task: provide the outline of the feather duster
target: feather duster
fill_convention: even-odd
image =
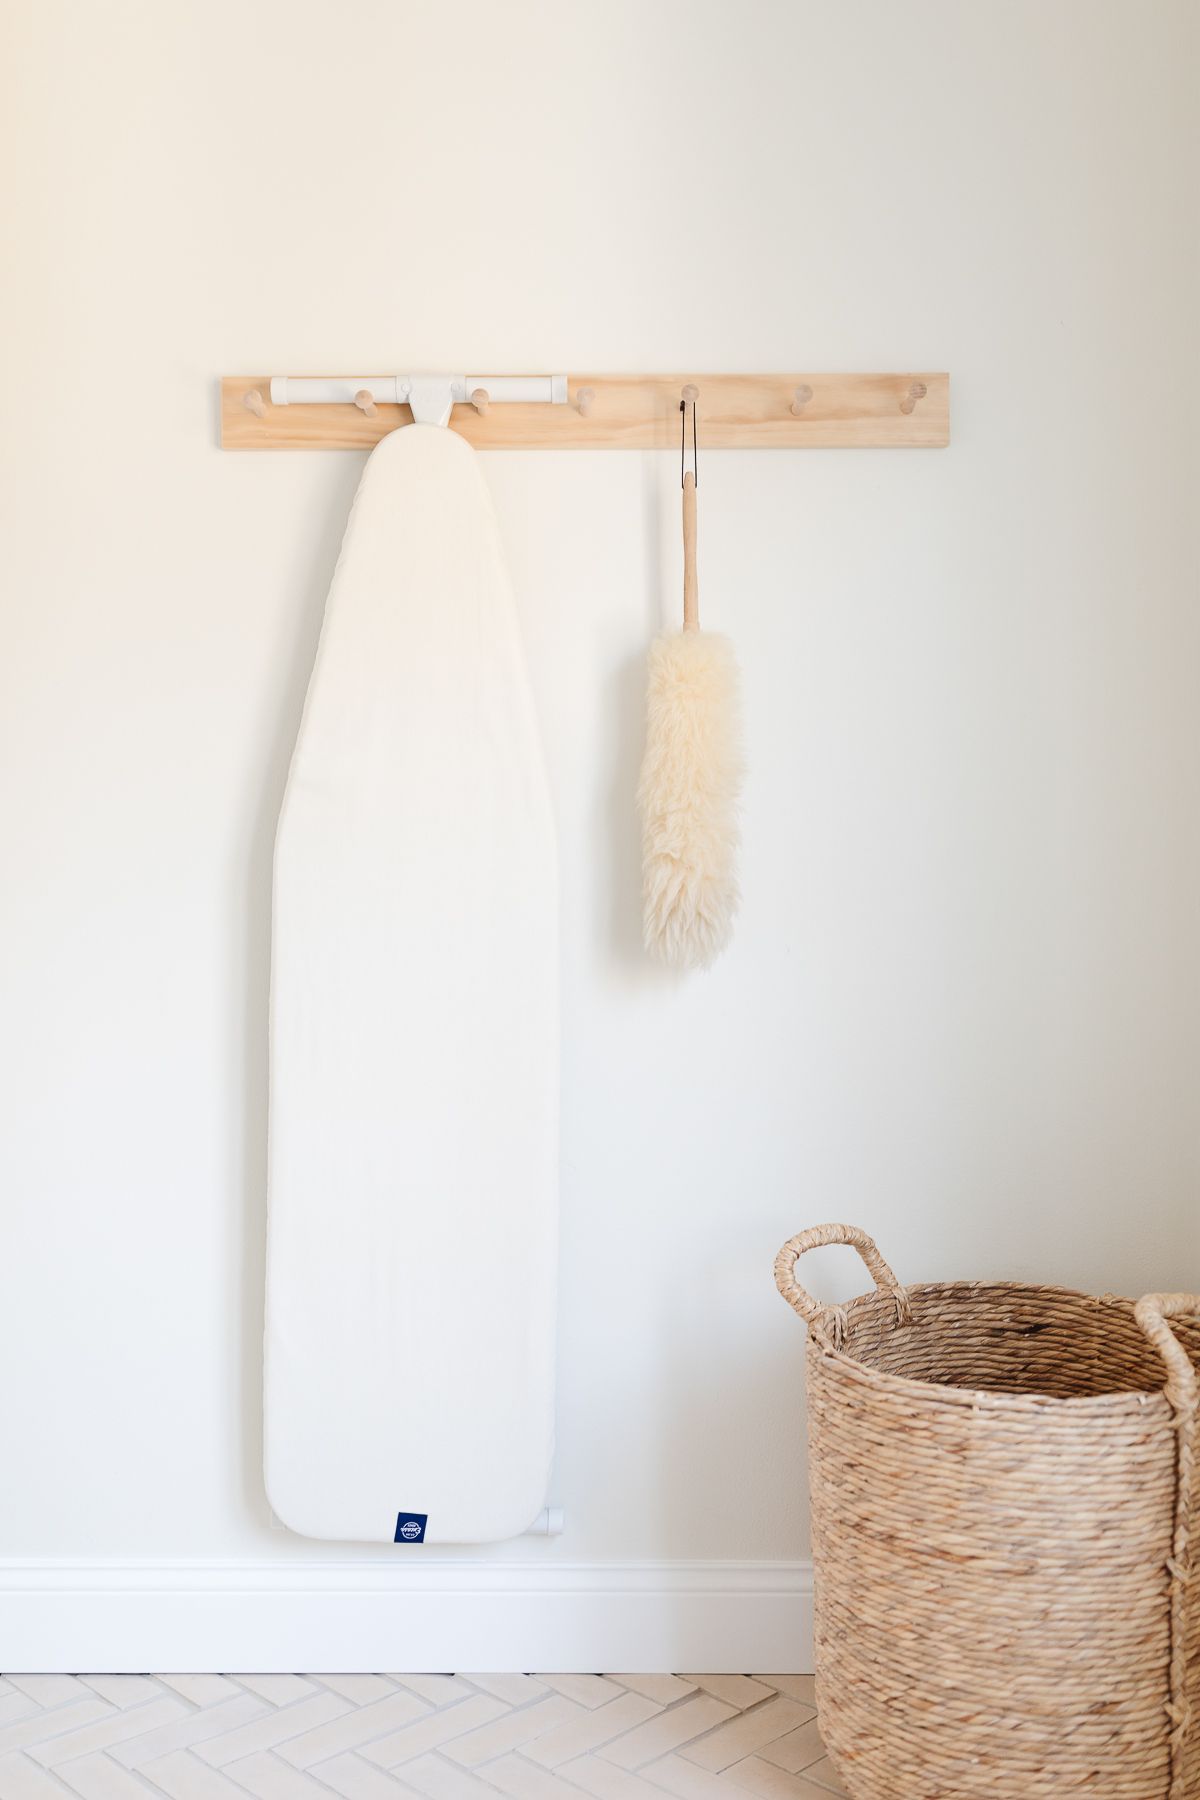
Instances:
[[[681,968],[707,967],[730,940],[739,897],[735,866],[738,841],[737,804],[742,774],[739,675],[732,645],[726,637],[692,628],[657,637],[650,650],[647,707],[647,739],[639,789],[643,842],[643,917],[645,946],[666,962]]]
[[[729,942],[739,899],[735,861],[739,840],[737,810],[742,774],[739,675],[732,646],[726,637],[700,632],[696,548],[696,469],[683,476],[684,631],[659,636],[650,648],[647,708],[647,737],[638,795],[643,835],[643,918],[645,947],[678,968],[707,967]],[[693,463],[696,456],[696,386],[683,388],[681,407],[681,465],[686,438],[686,407],[692,407]]]

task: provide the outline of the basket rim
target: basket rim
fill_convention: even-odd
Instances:
[[[920,1397],[922,1402],[1005,1412],[1044,1413],[1048,1410],[1069,1409],[1072,1414],[1125,1411],[1142,1412],[1157,1403],[1166,1411],[1172,1410],[1163,1387],[1114,1389],[1095,1394],[1062,1397],[1047,1393],[962,1387],[879,1369],[844,1350],[822,1346],[810,1329],[808,1336],[809,1353],[880,1389],[901,1396]],[[909,1297],[949,1293],[1050,1295],[1080,1301],[1093,1308],[1122,1308],[1134,1313],[1135,1299],[1110,1293],[1097,1295],[1067,1286],[1008,1280],[973,1281],[965,1280],[908,1284],[905,1291]],[[849,1326],[857,1313],[881,1299],[881,1289],[872,1289],[846,1302],[842,1308]]]

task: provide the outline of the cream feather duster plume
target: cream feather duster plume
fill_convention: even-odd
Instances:
[[[645,946],[667,963],[682,968],[707,967],[729,942],[739,899],[735,860],[739,841],[737,806],[743,772],[738,668],[731,643],[723,636],[699,631],[695,568],[695,483],[690,471],[684,483],[685,630],[658,636],[650,649],[647,706],[647,738],[638,794],[643,836],[643,917]]]

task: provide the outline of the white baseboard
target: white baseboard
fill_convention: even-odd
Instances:
[[[57,1672],[518,1671],[620,1671],[805,1672],[812,1668],[812,1565],[798,1562],[674,1562],[568,1565],[431,1561],[394,1569],[354,1561],[288,1562],[68,1562],[30,1559],[0,1564],[0,1670]]]

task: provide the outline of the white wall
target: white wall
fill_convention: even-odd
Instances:
[[[799,1383],[802,1330],[773,1292],[771,1257],[789,1231],[832,1216],[866,1224],[906,1278],[1010,1273],[1122,1289],[1200,1284],[1195,1096],[1200,1069],[1200,650],[1196,542],[1195,12],[1186,0],[776,0],[423,5],[341,0],[10,0],[4,11],[4,234],[12,273],[2,313],[1,1016],[0,1559],[306,1559],[326,1550],[272,1531],[259,1473],[269,875],[273,825],[358,456],[218,450],[214,386],[220,373],[368,368],[950,369],[954,447],[944,452],[709,453],[702,448],[701,573],[706,622],[732,631],[744,665],[748,735],[743,912],[735,947],[711,975],[679,986],[640,953],[635,786],[646,639],[679,605],[677,473],[669,455],[509,453],[486,458],[518,592],[554,783],[562,847],[565,999],[560,1454],[553,1494],[568,1510],[567,1538],[500,1549],[499,1561],[780,1560],[806,1554]]]

